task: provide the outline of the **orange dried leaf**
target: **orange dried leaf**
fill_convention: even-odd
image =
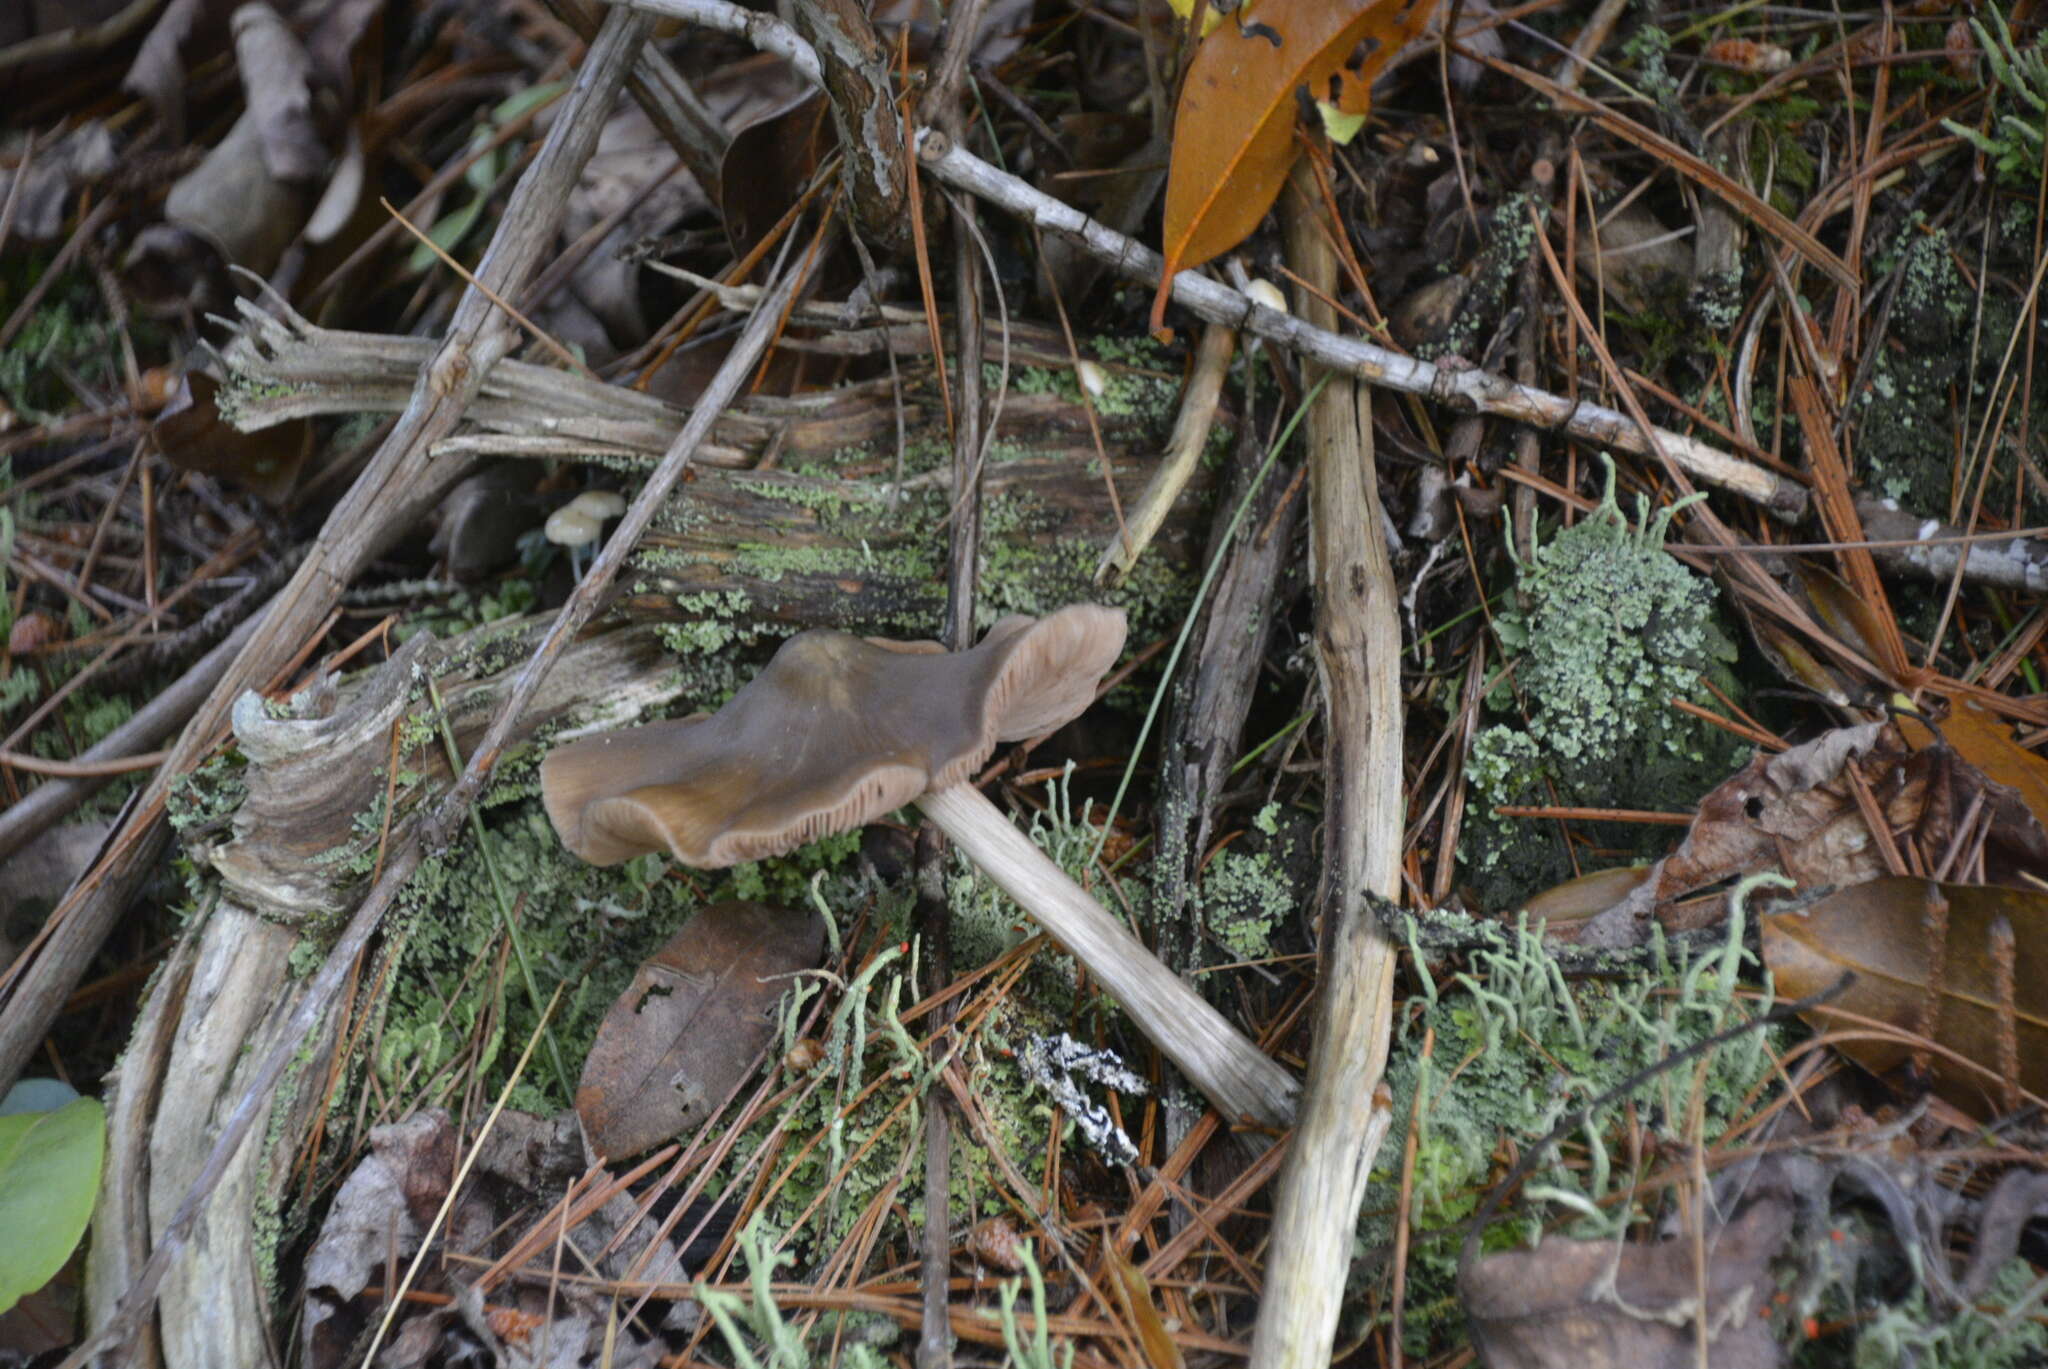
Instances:
[[[1138,1268],[1112,1247],[1106,1255],[1115,1277],[1111,1284],[1119,1305],[1129,1322],[1135,1326],[1148,1369],[1185,1369],[1185,1361],[1178,1346],[1173,1340],[1155,1303],[1150,1283]]]
[[[1944,740],[1993,782],[2013,789],[2037,821],[2048,828],[2048,757],[2022,747],[2014,738],[2011,729],[1993,713],[1968,699],[1957,699],[1948,716],[1935,725]],[[1916,751],[1932,743],[1927,724],[1914,716],[1902,715],[1899,722],[1901,732]]]
[[[1274,202],[1296,155],[1297,92],[1306,87],[1311,100],[1329,100],[1347,113],[1364,113],[1374,75],[1424,28],[1437,0],[1262,0],[1249,16],[1240,14],[1204,39],[1190,65],[1177,108],[1164,218],[1164,273],[1150,323],[1158,332],[1174,273],[1225,252],[1250,234]],[[1362,42],[1368,51],[1356,68],[1345,65]]]

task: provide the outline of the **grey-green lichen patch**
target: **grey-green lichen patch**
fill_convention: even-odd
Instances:
[[[1217,853],[1202,870],[1197,901],[1205,928],[1220,950],[1211,960],[1256,961],[1272,954],[1274,933],[1299,917],[1304,899],[1298,868],[1307,860],[1308,831],[1276,803],[1267,805],[1254,817],[1252,828],[1240,842]]]
[[[1171,420],[1177,400],[1180,369],[1164,348],[1148,337],[1124,338],[1104,335],[1082,343],[1082,355],[1101,366],[1102,392],[1088,397],[1098,417],[1110,425],[1152,430]],[[1081,389],[1072,366],[1012,366],[1009,375],[1009,388],[1018,395],[1055,395],[1071,403],[1081,403]],[[1000,365],[984,362],[983,385],[992,395],[1003,378]]]
[[[1455,318],[1442,340],[1417,347],[1417,355],[1432,360],[1446,355],[1477,357],[1483,350],[1504,309],[1509,294],[1534,244],[1538,220],[1531,214],[1539,202],[1524,191],[1509,196],[1489,215],[1485,245],[1473,266],[1470,282]]]
[[[1455,1271],[1462,1221],[1474,1212],[1494,1178],[1501,1147],[1526,1148],[1567,1116],[1645,1068],[1751,1016],[1752,1007],[1737,995],[1743,973],[1756,973],[1736,918],[1726,944],[1691,963],[1666,958],[1660,938],[1650,968],[1568,982],[1536,931],[1522,925],[1471,957],[1469,972],[1432,971],[1417,947],[1409,947],[1425,983],[1412,1011],[1402,1014],[1386,1077],[1392,1096],[1392,1128],[1378,1152],[1371,1191],[1396,1192],[1412,1118],[1416,1129],[1408,1274],[1408,1351],[1426,1355],[1456,1323]],[[1744,1100],[1773,1077],[1777,1029],[1766,1029],[1714,1049],[1703,1063],[1661,1073],[1573,1129],[1522,1187],[1523,1198],[1489,1229],[1484,1244],[1493,1250],[1533,1240],[1549,1222],[1567,1217],[1562,1234],[1583,1239],[1616,1236],[1645,1218],[1640,1208],[1602,1201],[1631,1188],[1653,1164],[1654,1154],[1629,1155],[1625,1142],[1632,1126],[1677,1149],[1711,1145],[1745,1110]],[[1368,1204],[1358,1234],[1360,1257],[1383,1256],[1393,1240],[1393,1203]],[[1429,1058],[1420,1051],[1426,1034],[1434,1036]]]
[[[1873,1311],[1866,1301],[1852,1298],[1844,1285],[1837,1284],[1824,1308],[1835,1317],[1849,1317],[1861,1323],[1854,1350],[1853,1369],[1886,1369],[1909,1364],[1921,1369],[2022,1369],[2048,1362],[2048,1328],[2041,1325],[2042,1295],[2033,1266],[2024,1258],[2014,1258],[2001,1268],[1984,1294],[1949,1312],[1932,1304],[1924,1280],[1914,1279],[1906,1298]]]
[[[1945,516],[1950,504],[1952,476],[1950,431],[1956,386],[1964,380],[1969,360],[1968,334],[1974,296],[1955,265],[1951,243],[1945,230],[1907,236],[1898,257],[1878,265],[1901,272],[1888,330],[1903,346],[1880,348],[1868,388],[1856,399],[1858,458],[1865,464],[1867,482],[1874,491],[1924,516]]]
[[[985,965],[1038,931],[1035,921],[955,849],[950,856],[947,893],[955,968],[963,971]],[[1023,827],[1028,838],[1070,877],[1103,897],[1101,875],[1090,867],[1100,838],[1102,814],[1090,801],[1076,805],[1071,791],[1071,769],[1066,776],[1045,785],[1045,804]],[[1033,974],[1033,1001],[1056,1015],[1074,1007],[1079,973],[1070,957],[1050,952],[1040,954]],[[1137,903],[1146,896],[1142,880],[1121,881],[1122,894]]]
[[[1736,687],[1727,667],[1736,650],[1716,618],[1713,585],[1668,554],[1661,545],[1671,509],[1632,525],[1614,503],[1611,466],[1606,497],[1596,510],[1536,549],[1518,569],[1516,592],[1527,608],[1508,607],[1494,621],[1515,673],[1487,699],[1493,715],[1523,715],[1480,731],[1465,766],[1472,797],[1462,848],[1464,876],[1480,908],[1503,910],[1574,873],[1551,824],[1498,817],[1495,807],[1518,805],[1582,804],[1675,811],[1688,805],[1739,762],[1741,746],[1726,733],[1672,707],[1673,698],[1715,706],[1706,679],[1732,695]],[[1617,824],[1594,825],[1600,843],[1632,852],[1669,834]]]
[[[175,777],[166,796],[166,816],[174,831],[183,836],[220,830],[247,796],[247,786],[243,776],[246,761],[238,750],[231,749],[209,759],[190,771]]]

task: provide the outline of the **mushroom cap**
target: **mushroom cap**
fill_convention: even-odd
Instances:
[[[599,520],[572,503],[554,511],[546,520],[543,526],[544,535],[549,542],[572,547],[587,545],[596,539],[600,530]]]
[[[998,741],[1025,739],[1050,732],[1083,712],[1125,643],[1126,625],[1122,610],[1077,604],[1040,619],[1014,615],[1001,621],[971,650],[948,654],[934,644],[885,642],[828,630],[808,631],[786,641],[764,669],[717,713],[576,740],[553,750],[541,764],[543,804],[566,846],[586,861],[605,866],[651,852],[665,852],[690,867],[717,868],[772,856],[875,819],[926,792],[964,781],[988,759]]]
[[[628,503],[622,495],[614,491],[599,489],[590,489],[579,494],[566,506],[600,523],[623,515]]]
[[[1249,299],[1258,304],[1284,314],[1290,311],[1285,297],[1276,285],[1263,278],[1253,278],[1243,290]]]

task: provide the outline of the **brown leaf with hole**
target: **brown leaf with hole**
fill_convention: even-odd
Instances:
[[[825,928],[817,913],[748,902],[728,902],[703,909],[641,967],[601,1024],[579,1083],[575,1104],[593,1148],[609,1159],[623,1159],[658,1145],[705,1118],[755,1067],[774,1034],[776,1009],[793,973],[818,966],[825,947]]]
[[[1868,834],[1841,772],[1855,764],[1877,783],[1895,767],[1902,749],[1895,733],[1882,723],[1835,730],[1776,756],[1759,755],[1702,799],[1684,840],[1606,910],[1563,931],[1561,937],[1592,948],[1637,945],[1647,936],[1652,915],[1669,931],[1688,930],[1700,924],[1674,918],[1674,901],[1732,876],[1775,865],[1803,883],[1850,882],[1880,875]]]
[[[1868,1032],[1870,1019],[1898,1030],[1899,1039],[1858,1037],[1837,1042],[1838,1049],[1869,1071],[1883,1076],[1907,1061],[1914,1036],[1925,1036],[1941,1047],[1928,1058],[1936,1089],[1946,1100],[1982,1118],[2004,1112],[2004,1050],[2016,1050],[2019,1086],[2037,1096],[2048,1096],[2048,893],[1990,886],[1942,884],[1919,878],[1891,877],[1846,888],[1802,910],[1766,915],[1760,924],[1764,955],[1780,998],[1795,999],[1829,988],[1848,970],[1856,976],[1841,995],[1803,1015],[1818,1029]],[[2011,955],[2011,1038],[2003,1041],[1999,964],[2000,954]]]
[[[1164,219],[1164,272],[1150,322],[1158,332],[1175,272],[1213,258],[1249,236],[1276,199],[1296,156],[1297,93],[1305,87],[1311,99],[1328,100],[1346,113],[1363,114],[1368,107],[1372,80],[1391,58],[1422,31],[1437,0],[1263,0],[1249,13],[1227,19],[1203,40],[1188,68],[1176,113]],[[1355,68],[1346,64],[1362,43],[1367,51]]]

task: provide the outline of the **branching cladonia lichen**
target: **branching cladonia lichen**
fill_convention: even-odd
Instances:
[[[1406,1013],[1387,1071],[1394,1119],[1371,1181],[1376,1192],[1396,1192],[1410,1125],[1415,1129],[1407,1324],[1411,1353],[1427,1353],[1431,1321],[1455,1314],[1454,1279],[1460,1223],[1475,1210],[1495,1178],[1502,1145],[1524,1147],[1543,1137],[1562,1119],[1651,1065],[1750,1017],[1752,1005],[1737,996],[1746,962],[1739,916],[1722,948],[1688,963],[1667,958],[1660,935],[1649,970],[1570,982],[1526,922],[1471,957],[1470,968],[1438,983],[1411,937],[1412,960],[1425,980],[1420,1013]],[[1611,1239],[1646,1216],[1639,1204],[1603,1202],[1633,1187],[1653,1165],[1656,1145],[1628,1154],[1630,1134],[1682,1147],[1709,1145],[1743,1114],[1744,1100],[1774,1073],[1772,1028],[1721,1045],[1697,1064],[1656,1074],[1626,1099],[1601,1108],[1564,1139],[1522,1188],[1521,1201],[1487,1231],[1485,1248],[1498,1250],[1533,1238],[1563,1218],[1565,1236]],[[1367,1209],[1359,1230],[1360,1256],[1384,1253],[1392,1241],[1392,1202]],[[1428,1057],[1420,1049],[1427,1033],[1434,1041]]]

